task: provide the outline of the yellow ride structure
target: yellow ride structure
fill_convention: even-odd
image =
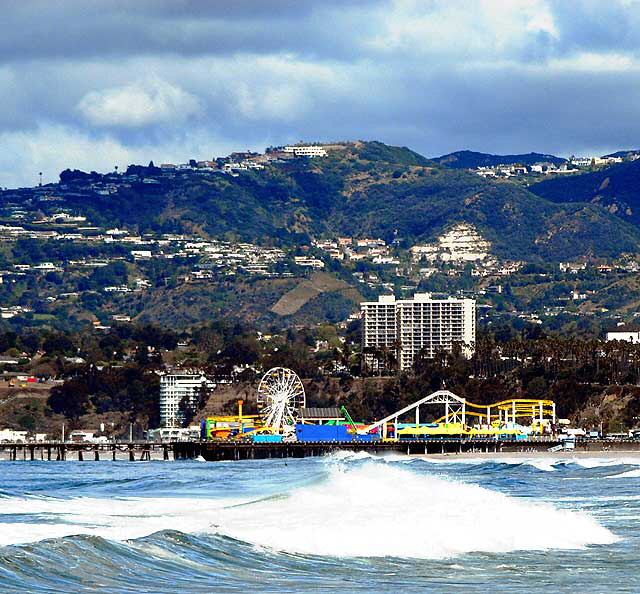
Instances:
[[[522,430],[516,427],[492,426],[481,428],[469,427],[459,423],[435,423],[418,427],[412,426],[397,429],[396,434],[398,437],[403,436],[412,436],[416,438],[433,436],[446,437],[457,437],[461,436],[472,437],[485,437],[511,435],[519,435],[523,434]]]
[[[205,439],[227,439],[231,437],[240,437],[264,428],[260,415],[243,415],[243,400],[238,400],[238,415],[223,415],[208,417],[205,421]]]
[[[482,405],[476,404],[466,401],[466,407],[465,416],[473,416],[478,417],[479,423],[484,421],[488,424],[497,421],[501,423],[516,423],[518,419],[541,419],[547,417],[555,418],[555,405],[554,401],[537,399],[510,399],[487,405]],[[433,422],[436,423],[447,422],[447,413]],[[468,410],[469,407],[479,410]]]
[[[370,425],[359,430],[358,433],[371,433],[379,430],[383,439],[387,439],[392,431],[394,440],[401,436],[425,437],[430,436],[476,436],[515,435],[524,434],[523,425],[527,422],[526,428],[528,433],[539,434],[556,421],[556,407],[554,401],[543,399],[526,399],[518,398],[505,400],[487,405],[481,405],[469,402],[447,390],[439,390]],[[444,406],[445,414],[433,421],[421,424],[421,407],[432,405]],[[400,423],[400,418],[411,414],[413,418],[411,423]],[[474,417],[475,421],[475,428],[468,423],[468,417]]]

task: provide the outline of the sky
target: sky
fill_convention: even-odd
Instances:
[[[62,168],[107,171],[133,163],[183,162],[300,141],[375,140],[411,148],[429,157],[463,149],[502,154],[536,151],[561,155],[591,155],[640,147],[640,0],[248,0],[0,0],[3,25],[0,40],[0,187],[35,185],[41,170],[45,182],[54,182]]]

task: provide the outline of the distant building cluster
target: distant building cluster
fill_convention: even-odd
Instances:
[[[635,344],[640,344],[640,331],[625,331],[622,330],[618,331],[610,331],[606,333],[606,341],[622,341],[629,342]]]
[[[314,247],[324,251],[333,259],[350,261],[354,262],[361,261],[367,261],[373,264],[389,264],[396,265],[401,263],[395,256],[391,254],[391,247],[387,245],[383,239],[377,238],[363,238],[339,237],[335,239],[315,240],[313,243]]]
[[[635,160],[640,158],[640,153],[631,152],[623,156],[593,156],[579,157],[573,156],[565,162],[560,164],[556,164],[552,162],[543,161],[529,165],[517,164],[500,164],[492,166],[481,166],[474,169],[475,173],[483,177],[498,177],[505,178],[529,175],[539,175],[570,174],[586,168],[608,166],[626,161]]]
[[[299,266],[304,267],[315,269],[322,269],[325,265],[323,261],[316,258],[304,256],[294,256],[294,263]]]
[[[625,157],[619,156],[610,156],[600,157],[596,156],[578,157],[572,157],[569,162],[573,165],[580,168],[586,168],[594,166],[596,167],[607,166],[624,162],[626,160],[635,160],[639,158],[640,154],[635,153],[631,153]]]
[[[311,145],[295,145],[291,146],[285,146],[283,150],[285,153],[289,153],[294,155],[297,157],[326,157],[328,154],[326,150],[323,146]]]
[[[519,165],[509,164],[490,166],[480,166],[474,170],[476,174],[486,178],[508,178],[517,176],[532,175],[542,175],[571,173],[576,172],[569,163],[563,163],[559,165],[549,162],[543,162],[530,165]]]
[[[572,274],[577,274],[586,271],[591,271],[602,274],[614,272],[627,273],[634,273],[640,271],[640,264],[635,260],[630,257],[623,257],[612,262],[604,263],[582,261],[572,262],[559,262],[559,268],[560,272]]]
[[[297,144],[280,147],[270,147],[263,153],[250,151],[240,152],[234,152],[225,157],[221,157],[211,160],[192,161],[180,164],[164,163],[160,165],[161,170],[169,175],[187,170],[196,170],[204,172],[216,171],[231,174],[237,174],[243,171],[264,169],[267,164],[277,165],[288,162],[292,159],[307,158],[320,158],[329,156],[325,146],[312,144]]]
[[[440,264],[448,264],[450,274],[457,274],[457,270],[468,265],[472,266],[471,275],[476,276],[488,276],[492,275],[505,276],[516,273],[522,266],[524,262],[516,261],[501,261],[491,254],[491,243],[482,236],[474,225],[466,223],[459,223],[449,228],[432,242],[423,244],[417,244],[410,248],[412,260],[416,263],[421,264],[420,274],[426,278],[438,271]]]
[[[185,282],[213,278],[213,273],[223,271],[230,275],[239,272],[264,276],[286,276],[286,273],[278,273],[273,270],[274,265],[285,259],[286,255],[283,250],[249,243],[234,243],[214,240],[204,241],[191,238],[183,245],[184,254],[200,257],[199,263],[195,265],[193,271],[184,277]]]

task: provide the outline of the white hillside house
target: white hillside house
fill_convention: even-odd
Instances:
[[[311,145],[294,145],[292,146],[284,146],[284,153],[291,153],[298,157],[302,156],[311,157],[327,157],[327,152],[323,146]]]
[[[423,256],[430,262],[440,261],[463,265],[468,262],[478,262],[486,260],[491,257],[490,251],[491,245],[478,231],[473,225],[466,223],[460,223],[451,227],[432,243],[413,246],[410,250],[414,261],[419,261]]]

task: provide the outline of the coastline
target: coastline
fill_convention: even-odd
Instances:
[[[469,452],[437,454],[414,454],[406,456],[409,458],[420,458],[443,461],[467,460],[478,459],[476,460],[509,459],[525,460],[530,459],[552,459],[556,460],[561,459],[587,459],[592,458],[616,460],[622,458],[636,460],[640,465],[640,451],[636,450],[630,450],[617,449],[613,450],[589,450],[591,451],[566,450],[555,452],[542,451],[520,452]]]

